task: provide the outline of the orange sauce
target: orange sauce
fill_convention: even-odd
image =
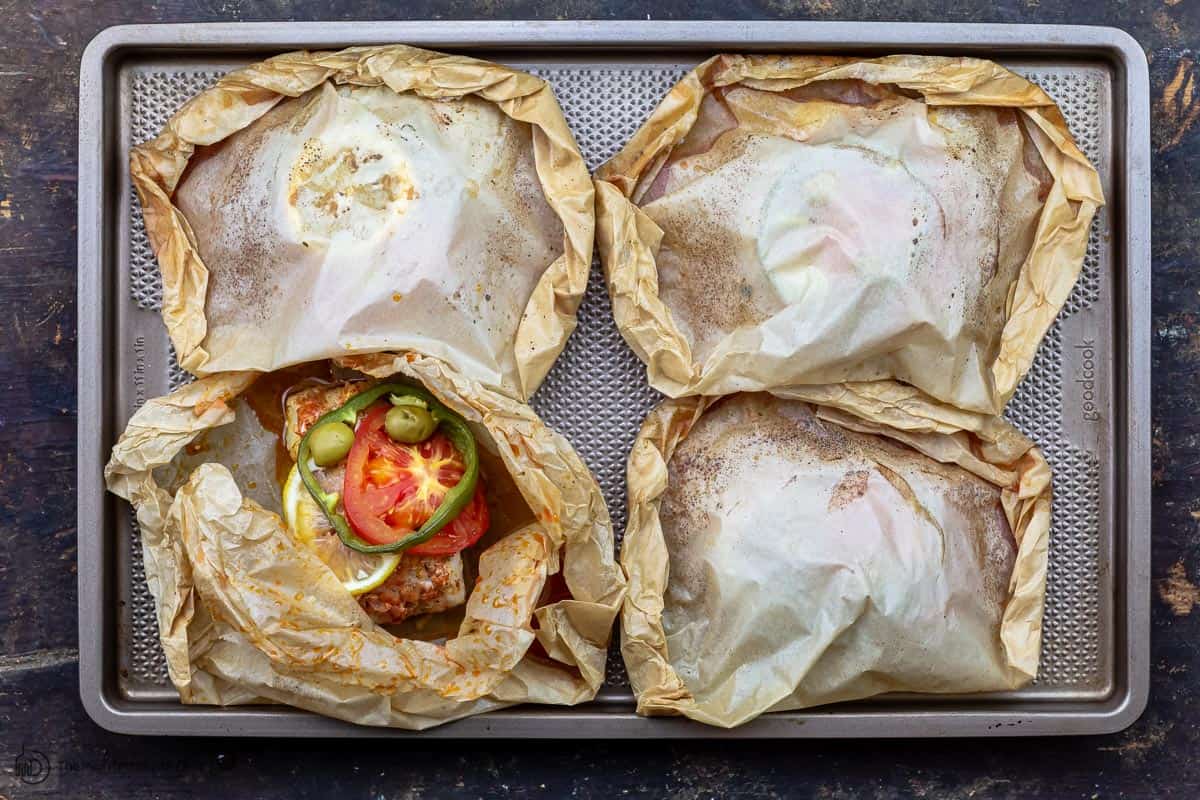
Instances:
[[[242,396],[253,411],[262,427],[275,435],[275,477],[277,485],[282,487],[294,463],[285,443],[285,404],[288,394],[293,390],[332,380],[332,376],[328,362],[317,362],[280,370],[260,376]]]

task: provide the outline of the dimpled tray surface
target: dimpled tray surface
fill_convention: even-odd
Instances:
[[[817,712],[773,714],[738,730],[737,735],[909,735],[1097,731],[1128,724],[1140,708],[1139,642],[1147,634],[1130,623],[1140,608],[1140,585],[1130,571],[1147,528],[1132,524],[1139,500],[1131,472],[1146,442],[1131,440],[1130,400],[1141,389],[1129,385],[1135,337],[1144,335],[1130,315],[1129,288],[1146,265],[1134,263],[1138,244],[1127,221],[1138,190],[1129,168],[1131,98],[1126,60],[1046,47],[996,58],[1044,88],[1059,104],[1080,147],[1099,171],[1109,203],[1094,222],[1081,278],[1007,411],[1008,418],[1041,446],[1054,470],[1055,494],[1041,671],[1035,684],[1019,692],[952,698],[891,696]],[[132,732],[302,734],[381,733],[286,710],[184,708],[178,704],[158,642],[153,603],[145,584],[136,526],[127,507],[110,496],[97,498],[103,514],[85,512],[84,470],[92,480],[134,408],[190,379],[176,364],[160,318],[161,284],[128,175],[126,155],[131,146],[154,136],[181,103],[253,57],[229,48],[256,44],[241,26],[193,26],[187,45],[167,35],[176,49],[157,53],[138,44],[163,39],[163,27],[127,28],[125,53],[104,59],[101,150],[110,170],[95,201],[106,210],[112,226],[101,234],[107,248],[92,247],[107,309],[100,336],[109,346],[80,359],[82,420],[88,369],[101,369],[99,457],[84,463],[82,426],[80,535],[107,536],[99,563],[81,563],[81,634],[103,640],[81,683],[85,702],[102,723]],[[421,42],[477,53],[529,70],[551,83],[590,169],[595,169],[623,145],[673,84],[693,65],[715,51],[753,48],[750,33],[725,37],[719,23],[636,27],[644,41],[582,53],[561,51],[571,29],[539,24],[522,40],[520,24],[444,25],[440,40],[393,22],[394,35],[341,24],[354,34],[323,38],[308,25],[289,42],[294,47],[330,47],[365,41]],[[579,313],[579,328],[532,402],[539,415],[569,438],[593,470],[605,494],[620,539],[625,520],[624,463],[640,421],[660,397],[645,384],[644,369],[615,329],[598,263]],[[612,647],[606,684],[596,702],[576,709],[532,707],[494,713],[437,729],[436,735],[713,735],[717,731],[684,721],[637,719],[618,650]],[[870,52],[944,50],[953,43],[904,37],[928,26],[863,26],[879,41]],[[851,48],[817,48],[809,25],[795,28],[801,35],[772,49],[844,52]],[[84,288],[84,135],[81,128],[81,302]],[[83,590],[85,569],[106,570],[103,592]],[[289,49],[263,40],[262,53]],[[232,43],[220,34],[233,28],[242,34]],[[86,596],[105,606],[85,608]],[[761,31],[780,37],[775,23]],[[603,32],[604,22],[583,27]]]

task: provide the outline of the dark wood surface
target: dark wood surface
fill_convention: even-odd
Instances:
[[[191,1],[24,3],[0,0],[0,467],[0,800],[28,797],[404,797],[621,797],[653,794],[683,797],[1200,797],[1200,559],[1200,213],[1200,67],[1200,3],[1195,0],[892,0],[779,0],[764,3],[666,0],[656,3],[458,1],[441,3]],[[89,38],[108,25],[135,22],[291,19],[468,18],[647,18],[766,18],[1087,23],[1119,26],[1137,37],[1150,61],[1153,114],[1153,441],[1154,451],[1152,685],[1149,709],[1132,728],[1114,736],[1075,739],[677,744],[660,743],[314,742],[131,738],[106,733],[85,716],[77,692],[76,570],[75,519],[75,257],[77,80],[80,55]],[[48,779],[34,786],[20,781],[16,768],[40,755],[51,765]]]

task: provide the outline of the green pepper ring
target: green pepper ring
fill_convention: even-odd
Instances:
[[[299,445],[297,467],[304,486],[317,503],[343,543],[350,548],[363,553],[388,553],[400,551],[426,542],[457,517],[472,499],[477,482],[479,463],[476,443],[464,419],[439,402],[425,390],[404,384],[384,383],[356,395],[340,407],[323,415],[306,432]],[[444,497],[442,502],[421,528],[396,542],[378,545],[369,544],[357,535],[344,515],[336,509],[338,496],[324,493],[310,470],[310,436],[321,425],[331,422],[343,422],[354,428],[359,413],[387,394],[414,397],[425,403],[434,419],[463,457],[465,468],[462,478]]]

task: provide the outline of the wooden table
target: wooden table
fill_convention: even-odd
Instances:
[[[375,2],[249,2],[212,0],[41,4],[0,0],[0,388],[0,760],[0,797],[438,797],[455,792],[488,797],[620,797],[663,793],[683,797],[1021,797],[1200,796],[1200,527],[1200,107],[1200,73],[1193,47],[1200,47],[1200,3],[1195,0],[1114,0],[1092,4],[1060,0],[836,0],[605,2],[412,2],[399,6]],[[756,17],[1108,24],[1126,29],[1142,43],[1150,60],[1153,106],[1154,592],[1151,701],[1143,718],[1125,733],[1101,738],[1032,740],[703,744],[316,742],[130,738],[105,733],[85,716],[77,695],[76,568],[75,525],[75,242],[77,77],[81,50],[98,30],[117,23],[284,19],[471,18],[646,18]],[[51,777],[33,786],[20,781],[15,766],[37,752],[48,759]]]

